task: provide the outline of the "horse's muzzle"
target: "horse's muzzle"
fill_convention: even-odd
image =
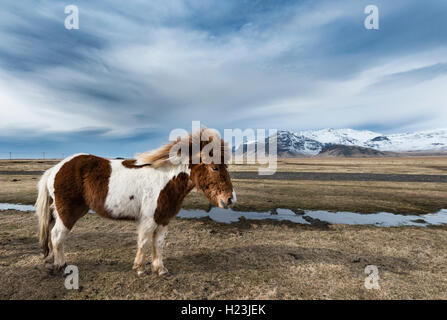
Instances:
[[[232,207],[236,200],[235,197],[235,193],[233,192],[231,196],[227,197],[220,197],[218,202],[218,206],[221,208],[228,209],[226,208]]]

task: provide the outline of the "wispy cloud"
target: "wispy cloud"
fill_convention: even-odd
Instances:
[[[115,154],[115,147],[124,152],[138,148],[153,147],[164,139],[172,128],[189,126],[192,120],[199,120],[211,127],[268,127],[300,130],[327,127],[350,127],[389,131],[416,130],[443,127],[446,122],[447,48],[445,19],[447,4],[439,1],[375,1],[380,10],[380,31],[370,31],[363,27],[364,9],[371,1],[346,0],[342,1],[181,1],[134,1],[124,4],[120,1],[73,1],[80,9],[80,30],[65,30],[64,25],[64,4],[56,1],[20,1],[5,0],[0,5],[0,113],[0,148],[9,148],[24,140],[69,152],[78,147],[93,153],[100,142],[110,154]]]

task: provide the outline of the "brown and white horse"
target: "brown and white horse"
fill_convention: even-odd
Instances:
[[[216,131],[209,129],[202,130],[152,151],[137,155],[136,160],[110,160],[87,154],[78,154],[67,158],[45,172],[38,185],[39,192],[36,204],[36,213],[39,219],[40,239],[47,268],[51,270],[61,270],[65,265],[63,246],[65,238],[76,222],[91,209],[103,217],[114,219],[130,219],[139,221],[138,232],[138,248],[133,268],[141,275],[145,273],[144,260],[146,248],[152,242],[152,268],[161,276],[169,276],[168,270],[164,267],[162,259],[162,248],[169,221],[179,212],[185,197],[194,187],[202,191],[212,204],[225,208],[233,204],[236,198],[225,161],[228,157],[228,147]],[[172,161],[172,153],[173,147],[186,149],[188,154],[186,159],[184,154],[176,161]],[[193,140],[205,136],[209,139],[205,141],[199,140],[199,147],[194,148]],[[219,156],[219,161],[209,161],[213,152]],[[181,154],[180,149],[175,154]],[[212,151],[205,154],[205,150]],[[193,161],[194,157],[200,161]]]

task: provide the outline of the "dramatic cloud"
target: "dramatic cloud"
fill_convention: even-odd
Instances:
[[[355,0],[331,1],[242,1],[236,0],[216,1],[190,0],[148,1],[73,1],[80,11],[80,30],[65,30],[64,6],[70,4],[57,1],[24,1],[4,0],[0,5],[0,152],[14,151],[67,153],[83,151],[113,156],[124,155],[154,147],[165,140],[173,128],[189,128],[192,120],[198,120],[212,128],[271,128],[300,130],[330,127],[338,128],[347,127],[389,132],[443,128],[447,120],[447,53],[446,26],[447,4],[440,1],[377,0],[374,4],[380,9],[380,30],[366,30],[363,23],[366,16],[362,11],[371,1]]]

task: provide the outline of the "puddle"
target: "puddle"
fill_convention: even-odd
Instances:
[[[0,203],[0,210],[8,210],[27,211],[34,211],[35,209],[36,208],[32,205],[13,204],[7,203]]]
[[[333,224],[365,225],[373,225],[386,227],[399,226],[423,226],[447,224],[447,210],[443,209],[438,212],[433,214],[417,215],[402,215],[383,212],[372,214],[363,214],[348,212],[342,212],[314,211],[306,211],[305,215],[309,216],[312,218],[321,220]]]
[[[223,209],[215,207],[208,212],[201,210],[181,210],[178,215],[181,218],[194,218],[209,217],[213,220],[220,223],[226,223],[237,222],[240,217],[244,217],[248,220],[260,220],[267,219],[281,221],[289,221],[301,224],[311,224],[305,218],[317,219],[321,221],[333,224],[364,225],[372,225],[384,227],[403,226],[419,226],[424,227],[432,225],[440,225],[447,224],[447,209],[443,209],[436,213],[421,215],[402,215],[383,212],[372,214],[364,214],[349,212],[332,212],[321,210],[302,210],[303,214],[297,214],[291,210],[287,209],[276,209],[277,214],[273,214],[269,211],[263,212],[250,212],[234,211],[231,209]],[[17,204],[0,203],[0,210],[34,211],[34,206]]]
[[[303,218],[308,217],[332,224],[365,225],[372,225],[384,227],[403,226],[423,226],[447,224],[447,209],[443,209],[436,213],[421,215],[402,215],[383,212],[372,214],[364,214],[349,212],[332,212],[321,210],[303,210],[304,214],[297,214],[288,209],[276,209],[277,215],[272,215],[271,212],[241,212],[216,208],[212,208],[210,212],[202,210],[181,210],[179,216],[183,218],[197,218],[209,216],[213,220],[217,222],[227,223],[236,222],[242,216],[249,220],[257,220],[268,219],[284,221],[284,220],[302,224],[311,224]]]
[[[271,212],[244,212],[234,211],[230,209],[222,209],[217,207],[213,207],[209,212],[202,210],[181,210],[178,215],[179,217],[184,218],[199,218],[208,216],[214,221],[222,223],[226,223],[237,222],[241,216],[245,217],[248,220],[263,220],[263,219],[280,220],[278,221],[286,220],[302,224],[311,224],[304,219],[302,215],[296,215],[293,211],[286,209],[278,209],[276,210],[278,214],[273,215]]]

